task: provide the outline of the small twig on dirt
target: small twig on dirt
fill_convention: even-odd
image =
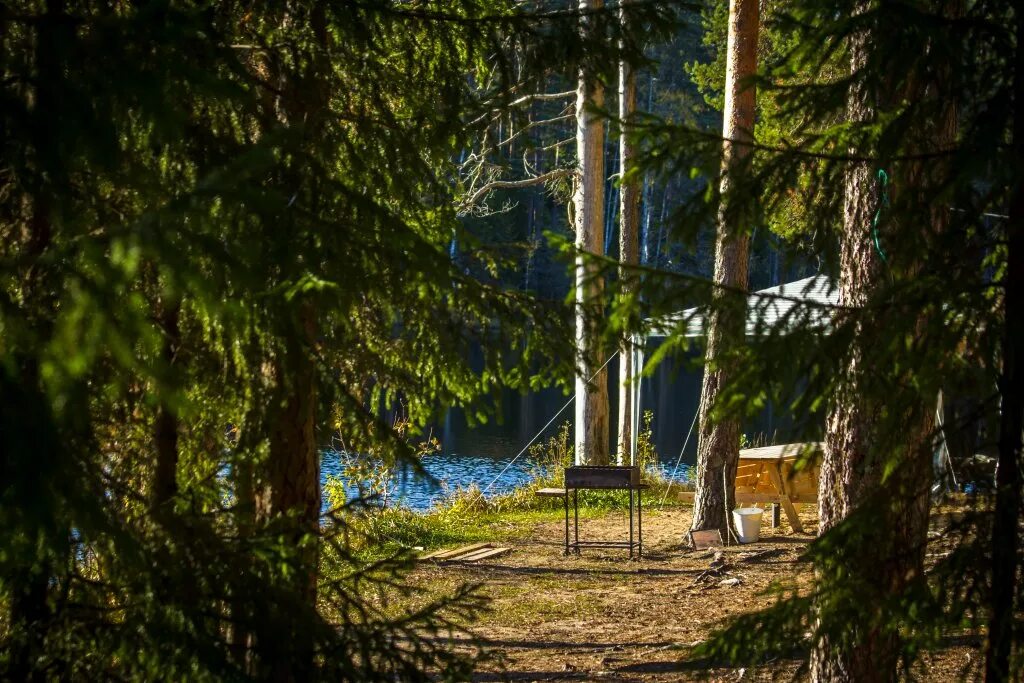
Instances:
[[[671,643],[666,645],[657,647],[650,648],[645,652],[658,652],[673,649],[681,649],[687,646],[681,643]]]

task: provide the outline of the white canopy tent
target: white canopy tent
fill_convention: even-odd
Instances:
[[[838,303],[838,290],[833,281],[821,274],[753,292],[748,295],[746,330],[747,336],[755,336],[777,328],[780,324],[791,328],[800,325],[826,329],[830,324],[832,308]],[[706,333],[706,320],[701,308],[690,308],[653,320],[648,320],[646,338],[661,338],[681,334],[689,338],[703,337]],[[642,376],[638,374],[633,399],[634,403],[633,450],[635,454],[640,418],[640,403]],[[644,337],[636,337],[632,346],[635,368],[643,368]]]
[[[748,295],[747,318],[747,335],[752,336],[773,328],[782,320],[786,319],[816,326],[828,326],[831,307],[838,303],[838,290],[830,279],[823,275],[816,275],[800,280],[756,291]],[[706,332],[703,312],[698,308],[691,308],[648,322],[648,338],[664,337],[681,333],[688,337],[702,337]]]

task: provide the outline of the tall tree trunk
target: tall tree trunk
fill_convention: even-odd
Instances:
[[[639,260],[638,245],[640,189],[638,179],[626,175],[634,163],[636,153],[635,144],[629,137],[629,125],[634,117],[636,106],[636,76],[633,68],[627,61],[619,61],[619,117],[622,125],[619,143],[620,173],[620,203],[619,258],[622,265],[618,271],[624,294],[634,293],[636,273],[632,266],[636,266]],[[633,435],[635,400],[634,369],[634,349],[629,336],[624,336],[620,344],[619,367],[618,432],[618,451],[620,465],[636,464],[633,449]],[[632,0],[623,0],[620,10],[620,25],[625,34],[634,30],[629,9]]]
[[[1018,526],[1022,512],[1022,431],[1024,427],[1024,177],[1024,103],[1020,102],[1024,87],[1024,13],[1018,6],[1016,11],[1015,102],[1013,126],[1013,151],[1017,165],[1016,185],[1013,190],[1007,227],[1008,263],[1004,289],[1004,317],[1002,369],[999,389],[1002,401],[1001,409],[994,521],[992,531],[992,569],[990,606],[991,612],[986,649],[985,676],[988,683],[1010,680],[1010,659],[1014,638],[1014,614],[1016,609],[1019,536]]]
[[[641,264],[646,265],[651,264],[650,251],[650,233],[652,209],[653,189],[649,178],[645,173],[641,194],[642,220],[640,240],[641,257]],[[653,95],[655,78],[652,72],[649,78],[647,113],[653,113]]]
[[[320,480],[320,461],[315,429],[317,398],[315,350],[316,344],[316,308],[310,299],[298,299],[293,302],[295,320],[291,320],[275,354],[267,363],[271,381],[267,460],[254,477],[253,501],[256,521],[275,531],[295,563],[289,588],[299,597],[296,612],[316,609],[319,550]],[[281,615],[283,633],[272,633],[256,625],[254,637],[259,676],[280,681],[302,681],[315,677],[314,645],[308,632],[300,630],[304,620],[290,613]],[[300,70],[278,72],[282,64],[269,59],[266,65],[272,82],[276,82],[280,95],[273,105],[274,125],[300,125],[308,141],[316,140],[324,117],[328,115],[329,92],[309,87]],[[306,19],[320,48],[316,53],[314,71],[326,73],[331,46],[324,4],[314,4]],[[282,186],[298,187],[291,169],[285,166],[277,180]],[[286,27],[296,18],[290,3],[283,3],[279,22]],[[315,195],[309,199],[315,205]]]
[[[313,603],[316,596],[316,543],[305,537],[310,534],[315,537],[319,529],[320,499],[319,454],[315,438],[316,394],[315,379],[316,373],[313,349],[315,342],[314,306],[305,302],[300,304],[298,313],[302,337],[289,342],[287,348],[271,363],[274,380],[274,408],[270,419],[268,460],[262,476],[257,485],[255,500],[257,518],[262,521],[278,521],[288,517],[287,539],[291,545],[304,544],[300,553],[302,565],[297,587]]]
[[[178,491],[176,476],[178,461],[179,420],[175,409],[167,399],[163,399],[158,408],[154,426],[154,439],[157,457],[152,486],[151,503],[154,511],[160,510],[174,498]],[[179,320],[180,316],[180,302],[161,302],[160,324],[164,335],[163,360],[168,368],[174,365],[180,344]]]
[[[238,458],[232,463],[231,474],[235,500],[233,515],[237,536],[245,542],[251,538],[255,527],[255,477],[253,464],[248,455],[242,458]],[[229,645],[234,661],[243,671],[251,672],[253,651],[252,612],[250,601],[243,595],[234,595],[230,602],[231,624],[228,636]],[[240,573],[248,569],[252,562],[252,557],[243,554],[238,560]]]
[[[527,245],[526,262],[524,272],[523,292],[530,292],[531,277],[533,261],[538,247],[538,208],[543,199],[536,193],[531,191],[527,213]],[[533,167],[538,175],[543,174],[543,163],[539,152],[533,151]]]
[[[657,233],[654,256],[652,263],[653,267],[659,268],[661,264],[661,260],[662,246],[665,241],[666,221],[668,211],[673,195],[673,181],[669,180],[665,185],[662,191]]]
[[[54,623],[54,588],[60,585],[69,565],[67,545],[57,550],[57,537],[71,535],[53,509],[55,496],[43,473],[64,465],[50,438],[53,424],[41,374],[39,354],[26,354],[15,346],[10,376],[6,367],[0,382],[13,379],[13,386],[0,386],[6,413],[0,419],[0,429],[7,428],[3,444],[15,446],[0,455],[0,472],[14,474],[0,483],[0,494],[7,500],[31,499],[30,505],[49,512],[9,516],[21,548],[12,550],[28,552],[13,563],[13,575],[5,577],[7,595],[4,657],[0,657],[0,676],[16,681],[42,681],[55,676],[45,668],[49,654],[47,636]],[[25,103],[34,123],[28,144],[33,165],[22,201],[29,214],[22,234],[24,273],[21,288],[25,298],[20,305],[28,314],[36,339],[45,340],[52,338],[59,288],[51,276],[46,257],[60,224],[53,188],[67,182],[53,130],[60,125],[61,100],[63,93],[64,57],[73,51],[75,32],[66,18],[64,0],[47,0],[45,13],[37,25],[34,55],[36,77],[25,93]]]
[[[274,402],[270,417],[268,459],[256,486],[255,504],[257,520],[268,525],[280,534],[296,563],[291,587],[305,604],[300,609],[316,608],[320,501],[319,473],[320,462],[315,436],[316,396],[316,370],[313,355],[315,340],[314,308],[310,302],[301,302],[297,313],[302,337],[286,339],[286,346],[270,364],[274,384],[272,394]],[[257,632],[256,643],[265,677],[281,681],[300,681],[312,678],[314,667],[314,650],[308,634],[298,630],[290,615],[282,615],[288,633]]]
[[[606,125],[604,133],[605,139],[605,156],[607,160],[606,169],[607,175],[605,185],[605,200],[603,221],[604,225],[604,235],[603,240],[604,250],[603,255],[608,256],[615,239],[615,222],[619,199],[618,192],[615,186],[615,179],[621,170],[619,162],[617,147],[608,135],[608,126]]]
[[[892,628],[894,617],[886,612],[907,586],[923,577],[933,453],[934,396],[921,395],[906,377],[889,378],[880,390],[877,375],[868,390],[871,369],[865,359],[867,345],[884,333],[887,321],[861,312],[854,343],[829,410],[819,485],[819,534],[826,533],[860,510],[867,511],[872,519],[854,522],[883,532],[856,536],[837,552],[843,559],[838,575],[831,559],[816,566],[817,580],[823,585],[871,577],[856,590],[857,610],[864,623],[843,625],[859,636],[840,645],[826,636],[817,640],[811,654],[811,674],[814,681],[889,681],[897,677],[899,658],[898,629]],[[859,161],[848,169],[845,181],[844,216],[841,244],[839,310],[862,310],[882,284],[886,268],[894,278],[915,278],[922,264],[905,258],[906,263],[886,265],[877,243],[869,237],[881,201],[873,165]],[[940,186],[950,169],[940,163],[908,163],[904,168],[909,204],[924,205],[930,198],[929,187]],[[952,148],[956,137],[956,102],[946,101],[939,117],[927,126],[923,151]],[[847,105],[847,119],[856,123],[872,120],[879,105],[899,101],[899,93],[876,93],[888,102],[875,101],[863,85],[852,86]],[[873,38],[868,29],[850,37],[851,73],[863,69]],[[925,240],[947,229],[950,215],[946,206],[931,207],[931,234],[921,234]],[[927,84],[911,83],[903,96],[928,97]],[[896,409],[903,412],[887,421],[894,434],[881,434],[876,427]],[[951,17],[963,7],[955,0],[944,9]],[[916,323],[922,332],[929,323],[921,312]],[[818,620],[823,619],[821,603],[815,603]],[[867,2],[858,11],[867,11]]]
[[[723,388],[730,380],[734,361],[729,358],[730,350],[745,343],[746,290],[748,285],[749,226],[745,224],[749,213],[742,208],[747,199],[740,196],[741,180],[750,167],[755,115],[755,90],[752,80],[756,70],[759,14],[758,0],[731,0],[730,8],[723,131],[723,161],[714,276],[715,284],[705,350],[705,369],[702,386],[695,500],[691,531],[719,529],[725,538],[730,531],[729,513],[734,505],[734,489],[740,439],[740,425],[736,418],[713,419],[713,412]]]
[[[607,464],[609,459],[609,404],[606,369],[600,369],[604,362],[599,321],[604,317],[603,285],[596,267],[579,255],[575,263],[576,305],[576,345],[579,358],[579,371],[575,385],[575,459],[578,464]],[[574,197],[576,246],[580,251],[601,256],[604,252],[603,217],[605,175],[604,170],[604,127],[599,115],[593,110],[604,104],[604,89],[597,76],[583,68],[579,75],[576,106],[578,167]],[[579,7],[582,14],[582,29],[585,33],[593,30],[594,19],[586,13],[603,7],[603,0],[581,0]]]

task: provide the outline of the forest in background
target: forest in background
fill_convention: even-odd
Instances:
[[[652,40],[645,43],[643,65],[636,71],[638,109],[658,119],[710,131],[720,131],[724,61],[717,58],[715,46],[723,44],[727,5],[719,3],[702,10],[698,5],[679,11],[677,28],[663,41]],[[466,211],[465,226],[477,239],[506,249],[516,256],[502,277],[508,286],[534,291],[543,298],[560,299],[568,295],[572,281],[564,260],[544,235],[549,231],[571,239],[568,208],[572,190],[563,178],[542,184],[519,188],[497,189],[487,195],[485,205]],[[689,168],[663,174],[644,174],[640,200],[640,263],[656,269],[710,278],[714,262],[714,222],[704,221],[695,240],[677,240],[676,217],[705,187],[705,179],[691,177]],[[534,175],[572,163],[575,156],[567,141],[574,138],[575,124],[565,98],[560,102],[532,102],[525,111],[514,108],[486,134],[499,140],[519,133],[514,145],[502,146],[492,162],[514,178],[521,179],[525,159]],[[780,217],[765,223],[755,235],[751,264],[751,289],[760,289],[807,277],[825,266],[801,240],[800,216]],[[618,259],[619,202],[617,176],[620,171],[618,144],[612,122],[605,122],[605,156],[608,169],[603,215],[606,256]],[[571,81],[563,77],[546,83],[545,91],[555,93],[571,90]],[[480,146],[476,146],[459,154],[460,164]],[[456,239],[450,247],[456,259],[459,247]]]

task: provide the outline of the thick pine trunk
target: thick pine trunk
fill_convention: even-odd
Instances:
[[[241,647],[251,639],[255,644],[257,676],[280,681],[298,681],[312,679],[315,668],[314,645],[303,626],[309,624],[301,612],[317,609],[317,583],[319,566],[320,461],[316,438],[317,389],[316,382],[316,308],[311,300],[295,300],[294,327],[281,337],[282,345],[266,365],[272,382],[269,397],[273,404],[268,415],[268,453],[266,461],[253,475],[253,507],[257,523],[275,531],[295,564],[285,586],[297,595],[296,611],[280,615],[279,633],[267,632],[257,623],[254,635],[239,633],[235,645]],[[305,86],[301,69],[278,72],[281,63],[268,59],[264,64],[271,82],[276,82],[280,97],[266,104],[273,115],[272,126],[301,124],[308,139],[315,139],[327,110],[328,93]],[[323,4],[313,6],[307,17],[319,47],[314,68],[318,72],[326,71],[331,47]],[[279,22],[286,27],[297,18],[290,3],[283,3]],[[277,181],[285,186],[297,186],[286,165]],[[315,205],[315,195],[309,200]]]
[[[575,267],[576,303],[576,345],[579,356],[579,371],[575,385],[575,459],[578,464],[607,464],[609,460],[609,407],[606,369],[600,369],[604,362],[599,321],[604,317],[603,284],[595,266],[582,257],[577,257]],[[604,170],[604,128],[600,116],[592,108],[604,106],[604,89],[596,75],[581,69],[578,83],[576,108],[578,169],[574,196],[576,245],[580,251],[598,255],[604,254],[603,216],[605,175]],[[593,19],[586,14],[603,6],[603,0],[580,0],[583,32],[591,31]]]
[[[899,658],[898,632],[883,626],[896,597],[923,574],[929,511],[929,489],[933,478],[932,463],[933,396],[918,395],[907,378],[889,378],[883,390],[875,377],[872,388],[866,388],[872,370],[866,360],[867,344],[885,333],[886,320],[864,315],[857,323],[857,333],[827,418],[824,455],[819,475],[819,535],[827,532],[861,509],[872,514],[865,536],[854,536],[856,547],[841,548],[842,566],[829,566],[828,560],[816,568],[818,581],[824,585],[847,582],[850,577],[872,577],[857,587],[861,623],[848,623],[848,629],[860,637],[841,644],[824,637],[816,642],[811,654],[811,673],[813,681],[889,681],[897,677]],[[875,167],[865,162],[852,165],[846,173],[839,292],[839,310],[857,310],[868,304],[874,291],[884,284],[890,265],[885,263],[872,236],[872,226],[881,201]],[[941,182],[946,168],[910,163],[905,166],[904,187],[912,204],[926,201],[928,183]],[[942,116],[932,124],[925,143],[941,149],[954,145],[956,133],[956,103],[947,101]],[[854,86],[849,93],[847,116],[853,123],[871,120],[878,104],[862,86]],[[851,72],[863,69],[871,43],[870,31],[851,36]],[[949,214],[944,206],[930,210],[933,234],[947,230]],[[918,262],[893,263],[892,277],[913,278],[921,266]],[[899,433],[883,434],[876,430],[888,412],[887,423]],[[929,323],[921,316],[917,323],[922,332]],[[893,410],[903,411],[900,420],[892,421]],[[882,93],[878,95],[896,101],[896,93]]]
[[[716,284],[706,341],[704,376],[702,386],[695,500],[691,530],[720,529],[724,539],[730,532],[729,513],[734,505],[734,489],[740,439],[740,424],[734,417],[712,420],[712,412],[724,387],[730,380],[734,362],[729,357],[730,350],[745,343],[746,290],[748,286],[749,225],[743,223],[748,213],[740,208],[746,200],[738,195],[742,176],[749,170],[755,118],[755,89],[751,80],[756,70],[759,11],[757,0],[731,0],[730,9],[723,131],[723,167],[716,247],[714,280]]]
[[[48,0],[42,20],[37,24],[34,57],[37,77],[25,93],[25,102],[34,122],[32,137],[27,143],[37,167],[33,171],[46,182],[31,185],[21,201],[30,214],[23,233],[22,310],[29,312],[34,334],[42,341],[52,337],[59,288],[50,276],[46,258],[54,236],[60,227],[51,185],[66,182],[53,162],[60,158],[52,132],[58,124],[64,74],[59,56],[68,51],[56,49],[60,42],[73,40],[69,22],[63,21],[64,1]],[[43,681],[55,676],[45,666],[52,657],[52,645],[48,647],[48,634],[54,623],[54,595],[71,563],[59,554],[68,552],[66,546],[54,554],[56,536],[70,536],[70,529],[61,529],[59,519],[51,509],[50,514],[6,514],[5,525],[12,524],[21,549],[32,553],[7,564],[14,570],[4,578],[7,597],[4,631],[5,650],[0,659],[0,677],[14,681]],[[38,353],[25,353],[15,345],[12,367],[3,371],[3,380],[13,380],[13,386],[0,387],[11,410],[0,418],[0,428],[13,427],[4,437],[5,445],[13,445],[10,453],[0,451],[0,471],[15,475],[0,482],[0,493],[6,500],[37,497],[31,504],[45,509],[53,495],[43,476],[36,476],[62,464],[52,447],[54,442],[33,431],[51,426]]]
[[[1019,100],[1015,104],[1013,127],[1013,149],[1018,170],[1007,226],[1008,262],[1004,291],[1004,317],[1002,369],[999,389],[1002,398],[994,519],[992,531],[992,567],[989,630],[986,648],[985,677],[987,683],[1010,680],[1010,661],[1014,639],[1014,616],[1016,608],[1020,517],[1022,513],[1022,431],[1024,427],[1024,180],[1020,175],[1024,166],[1024,107]],[[1018,9],[1016,19],[1015,92],[1019,99],[1024,91],[1024,14]]]
[[[287,345],[270,364],[274,384],[272,394],[274,402],[269,425],[269,451],[267,461],[257,480],[255,495],[255,511],[258,520],[277,531],[296,562],[290,587],[305,604],[296,611],[315,608],[317,596],[320,497],[319,454],[315,438],[316,392],[316,375],[313,347],[315,343],[314,307],[307,302],[298,305],[302,338],[288,340]],[[307,633],[298,628],[299,619],[292,623],[293,614],[280,615],[286,625],[287,634],[260,632],[255,637],[261,668],[267,678],[283,681],[309,680],[314,666],[314,650]],[[240,633],[238,646],[243,645],[245,634]]]
[[[280,521],[287,518],[287,539],[291,545],[299,544],[307,534],[317,535],[319,528],[320,498],[319,454],[315,438],[316,393],[313,348],[315,341],[315,326],[313,306],[300,303],[300,323],[302,327],[302,341],[294,340],[272,364],[274,379],[274,410],[270,419],[268,460],[257,485],[255,501],[257,518],[262,521]],[[300,556],[303,565],[296,587],[315,603],[317,550],[314,542],[303,546]]]
[[[626,174],[633,164],[636,154],[635,145],[628,135],[628,125],[632,120],[636,107],[636,76],[633,68],[627,61],[621,61],[619,65],[619,115],[623,129],[619,139],[620,152],[620,168],[623,179],[620,189],[620,219],[619,246],[620,262],[624,265],[618,270],[624,293],[634,292],[636,272],[632,267],[637,265],[639,260],[638,242],[640,186],[637,178],[626,178]],[[629,336],[625,336],[620,344],[619,367],[618,434],[618,451],[620,464],[626,465],[636,463],[633,448],[635,414],[634,353],[633,345]],[[625,0],[620,10],[620,23],[623,31],[628,32],[633,29],[628,6],[631,0]]]

